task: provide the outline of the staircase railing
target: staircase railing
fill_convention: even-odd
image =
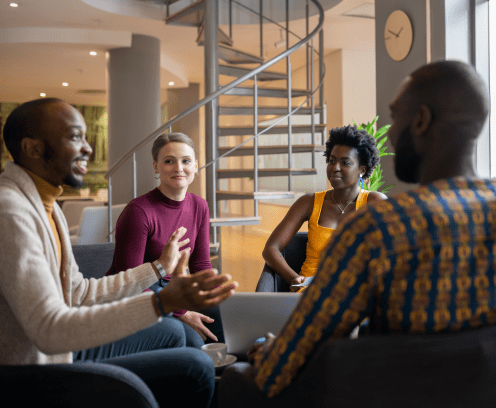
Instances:
[[[166,122],[127,151],[107,172],[105,176],[108,180],[108,209],[109,241],[113,242],[112,231],[112,176],[128,159],[132,157],[133,169],[133,198],[137,197],[136,153],[139,150],[149,142],[168,129],[170,133],[173,125],[193,112],[246,81],[256,77],[260,73],[264,71],[285,58],[288,58],[288,90],[289,94],[288,101],[289,109],[288,114],[279,118],[274,124],[260,132],[256,132],[254,136],[203,166],[198,170],[201,170],[223,158],[251,140],[256,138],[287,118],[289,127],[291,122],[289,118],[314,96],[314,95],[323,85],[323,71],[319,84],[311,93],[303,103],[293,110],[291,110],[291,82],[289,56],[301,47],[311,41],[316,34],[321,32],[324,22],[324,10],[317,0],[310,0],[316,7],[319,13],[319,20],[317,25],[312,32],[292,46],[288,48],[280,54],[241,77],[220,88],[220,89],[202,99],[181,113]],[[291,134],[289,140],[289,156],[291,159]],[[320,60],[323,61],[323,49],[321,46],[320,53]],[[313,127],[314,116],[312,113],[312,125]],[[323,40],[321,35],[320,43],[322,46]],[[314,69],[311,72],[313,78]]]

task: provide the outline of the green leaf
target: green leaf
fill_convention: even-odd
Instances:
[[[388,131],[391,126],[392,125],[385,125],[376,131],[376,133],[375,137],[378,138],[384,135]]]
[[[380,150],[383,146],[383,145],[387,139],[387,137],[384,138],[377,142],[377,148]]]
[[[371,191],[377,191],[384,183],[384,181],[377,181],[373,183],[371,183],[370,190]]]
[[[394,184],[392,185],[390,185],[386,187],[382,190],[382,194],[383,192],[384,194],[388,191],[393,187],[396,185]]]

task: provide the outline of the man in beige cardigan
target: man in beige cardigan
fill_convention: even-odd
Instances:
[[[181,239],[185,231],[181,228],[173,234],[158,260],[115,275],[96,280],[83,279],[73,256],[66,221],[55,200],[62,191],[62,183],[80,189],[92,149],[86,141],[86,125],[80,113],[70,105],[58,99],[40,99],[23,104],[11,113],[4,126],[4,141],[15,162],[8,162],[0,180],[0,364],[9,365],[72,363],[74,352],[108,344],[128,337],[137,340],[116,358],[103,361],[125,367],[137,374],[148,384],[158,401],[161,394],[168,395],[164,401],[170,401],[171,393],[177,393],[186,406],[208,406],[213,393],[214,371],[211,359],[199,350],[190,348],[163,349],[159,340],[150,339],[162,316],[178,309],[194,310],[217,305],[233,293],[237,283],[226,284],[230,276],[216,276],[215,271],[203,271],[191,276],[183,273],[189,254],[188,249],[180,249],[189,243]],[[170,283],[160,292],[142,292],[167,273],[174,273]]]

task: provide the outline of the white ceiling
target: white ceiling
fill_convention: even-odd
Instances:
[[[9,3],[16,0],[0,0],[0,101],[21,102],[39,97],[41,92],[64,99],[75,104],[102,105],[106,104],[105,87],[105,75],[106,51],[113,48],[130,46],[132,32],[157,37],[161,40],[161,85],[164,100],[169,81],[174,81],[176,86],[187,86],[188,82],[203,82],[203,69],[198,69],[203,63],[203,48],[196,45],[197,28],[164,25],[165,8],[154,3],[135,0],[19,0],[17,9],[10,7]],[[373,13],[373,0],[321,0],[328,5],[339,4],[327,10],[324,29],[326,53],[338,49],[373,50],[375,41],[374,19],[342,15],[346,13],[353,14]],[[233,30],[235,47],[258,54],[258,29],[251,25],[236,25]],[[264,42],[268,59],[280,51],[273,46],[280,38],[280,30],[275,24],[264,27]],[[304,19],[290,23],[290,29],[302,34],[305,29]],[[137,9],[140,17],[118,14],[100,9],[115,11],[118,3],[120,12],[127,7],[128,14],[135,15]],[[100,93],[80,93],[79,90],[96,90]],[[315,17],[311,19],[310,28],[314,27],[317,21]],[[90,56],[89,51],[97,51],[97,56]],[[70,83],[68,87],[63,87],[62,82]]]

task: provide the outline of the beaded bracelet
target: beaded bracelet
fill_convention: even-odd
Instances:
[[[153,289],[153,290],[155,293],[155,299],[160,312],[164,317],[166,316],[170,316],[173,314],[171,313],[165,313],[163,307],[159,298],[159,292],[164,288],[159,286],[158,287]]]

